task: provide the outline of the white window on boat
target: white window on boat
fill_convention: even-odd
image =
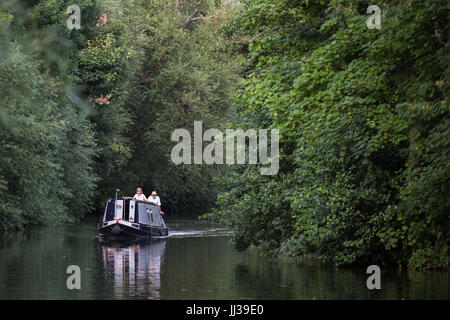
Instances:
[[[130,200],[129,205],[129,220],[130,222],[134,222],[135,210],[135,202],[134,200]]]
[[[121,220],[123,217],[123,209],[124,201],[122,200],[117,200],[116,203],[115,209],[115,213],[114,218],[116,219],[120,218]]]

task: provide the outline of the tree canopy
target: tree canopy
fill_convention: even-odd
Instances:
[[[449,160],[450,148],[448,80],[449,76],[448,15],[449,3],[442,1],[385,1],[381,5],[381,29],[369,29],[366,25],[368,1],[284,1],[259,0],[243,2],[242,9],[226,27],[232,49],[245,55],[244,81],[236,97],[240,116],[235,125],[246,127],[280,128],[281,137],[280,173],[271,177],[260,176],[254,167],[246,167],[223,179],[225,191],[218,196],[218,207],[210,216],[227,223],[235,230],[234,241],[237,248],[244,249],[251,245],[263,245],[274,251],[295,255],[318,252],[322,258],[343,265],[375,262],[385,265],[397,264],[420,268],[448,267],[450,209]]]
[[[32,224],[50,224],[76,220],[91,210],[102,210],[106,199],[112,196],[118,186],[124,194],[132,195],[139,185],[148,193],[155,189],[162,195],[168,212],[201,212],[212,205],[216,195],[211,179],[220,172],[220,168],[205,166],[175,166],[170,159],[171,133],[175,128],[192,129],[194,119],[204,120],[205,125],[221,128],[229,111],[231,89],[239,77],[233,70],[234,58],[227,52],[220,27],[229,16],[227,9],[214,1],[176,1],[172,4],[162,1],[124,0],[120,1],[104,0],[62,1],[42,0],[38,1],[5,1],[0,6],[1,103],[0,132],[2,144],[0,150],[0,186],[5,200],[1,205],[0,214],[7,222],[1,228],[12,229]],[[81,15],[80,28],[68,29],[66,22],[72,13],[66,11],[72,5],[78,5]]]

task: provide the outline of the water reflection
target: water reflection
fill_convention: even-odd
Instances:
[[[244,252],[238,252],[229,245],[230,237],[218,228],[196,220],[166,219],[172,234],[168,239],[151,240],[122,243],[99,243],[96,227],[97,217],[74,225],[30,228],[25,231],[0,235],[0,299],[192,299],[397,299],[450,299],[450,272],[420,272],[383,268],[381,276],[381,290],[368,290],[366,286],[367,275],[364,268],[339,268],[319,262],[316,257],[304,257],[295,262],[285,258],[271,259],[263,256],[257,248],[251,248]],[[81,270],[81,290],[68,290],[66,283],[68,276],[66,270],[69,265],[78,265]]]
[[[113,283],[114,296],[117,298],[126,297],[144,297],[150,299],[160,299],[161,279],[161,267],[164,260],[164,254],[166,247],[166,239],[154,239],[150,240],[129,242],[104,242],[100,243],[103,258],[106,280]]]

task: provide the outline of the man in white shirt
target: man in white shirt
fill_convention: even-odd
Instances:
[[[164,214],[164,211],[163,213],[160,207],[161,205],[160,197],[157,195],[156,191],[153,191],[150,197],[146,199],[148,200],[146,201],[153,203],[157,205],[159,210],[161,214]]]

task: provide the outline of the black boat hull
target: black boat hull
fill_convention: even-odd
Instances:
[[[168,236],[168,227],[157,227],[141,225],[137,227],[132,227],[122,224],[116,223],[103,227],[99,228],[98,233],[101,238],[117,239],[138,238],[148,238],[163,237]]]

